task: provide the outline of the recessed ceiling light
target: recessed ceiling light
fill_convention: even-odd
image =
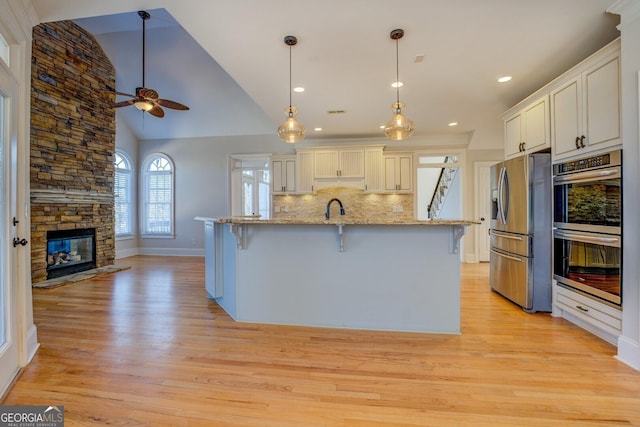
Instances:
[[[403,86],[403,82],[399,81],[395,82],[394,82],[390,85],[395,88],[401,87]]]
[[[315,126],[314,131],[318,132],[323,130],[324,129],[320,127],[316,127]]]
[[[296,87],[294,87],[293,91],[299,93],[304,92],[304,87],[298,86]]]
[[[510,76],[504,76],[499,78],[498,77],[498,82],[503,83],[510,81],[513,78]]]
[[[384,125],[380,125],[379,127],[380,129],[384,129],[386,125],[382,124]]]
[[[458,122],[452,122],[448,123],[448,125],[449,127],[453,127],[458,125]]]

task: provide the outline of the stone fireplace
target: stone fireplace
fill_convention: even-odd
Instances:
[[[114,181],[115,123],[114,100],[115,72],[109,60],[93,36],[71,21],[40,24],[33,29],[31,94],[31,144],[30,148],[31,222],[31,256],[32,284],[52,278],[49,274],[72,273],[74,268],[64,268],[63,263],[92,268],[113,265],[115,260],[114,203],[113,185]],[[93,260],[87,263],[78,259],[89,255],[76,237],[90,229],[94,247],[89,252]],[[68,242],[64,243],[58,239],[66,234]]]

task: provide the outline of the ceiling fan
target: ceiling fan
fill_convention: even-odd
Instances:
[[[145,87],[145,61],[146,21],[151,17],[149,13],[145,11],[138,11],[138,15],[141,17],[143,25],[142,58],[142,87],[137,87],[134,95],[126,93],[115,91],[117,95],[127,96],[132,99],[115,103],[112,107],[117,108],[133,105],[140,110],[148,113],[156,117],[160,118],[164,117],[164,110],[160,107],[164,107],[177,110],[189,110],[189,107],[177,102],[159,98],[159,94],[156,90]]]

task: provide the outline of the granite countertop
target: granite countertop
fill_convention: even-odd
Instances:
[[[295,225],[320,225],[324,224],[335,225],[422,225],[426,226],[449,225],[459,225],[466,226],[476,224],[480,224],[480,222],[471,220],[453,220],[445,219],[423,220],[409,220],[381,218],[351,218],[348,216],[331,218],[327,220],[323,218],[292,218],[262,219],[255,217],[227,217],[215,218],[198,216],[194,220],[209,221],[231,224],[265,224],[284,225],[288,224]]]

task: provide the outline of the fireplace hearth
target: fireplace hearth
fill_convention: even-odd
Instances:
[[[91,269],[96,268],[96,259],[95,228],[88,228],[84,229],[79,229],[47,231],[47,253],[46,257],[47,269],[47,279],[51,279]]]

